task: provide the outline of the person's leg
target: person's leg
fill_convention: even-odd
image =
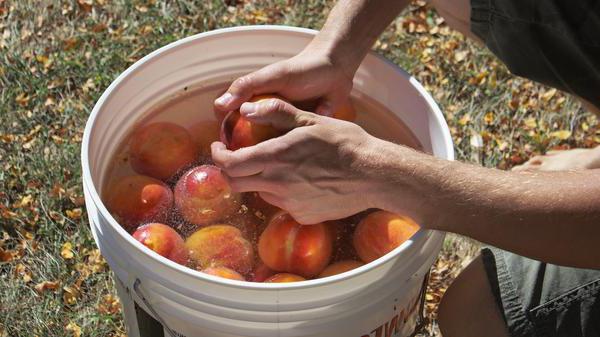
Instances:
[[[465,270],[461,272],[444,295],[438,311],[438,321],[443,337],[478,337],[482,336],[495,337],[509,337],[507,327],[488,280],[481,256],[479,256],[469,264]]]
[[[471,32],[471,22],[470,18],[471,14],[471,5],[470,0],[430,0],[431,5],[435,8],[439,15],[441,15],[450,27],[460,32],[467,37],[478,42],[482,42],[480,38]]]

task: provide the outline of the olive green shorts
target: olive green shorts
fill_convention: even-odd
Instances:
[[[482,257],[488,278],[499,307],[503,313],[511,337],[583,337],[600,336],[600,270],[580,269],[547,264],[492,247],[482,248]]]

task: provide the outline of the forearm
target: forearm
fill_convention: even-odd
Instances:
[[[553,263],[586,268],[600,268],[600,170],[590,170],[567,172],[514,173],[437,159],[433,157],[387,143],[386,147],[379,145],[378,168],[382,188],[381,208],[396,212],[404,212],[416,218],[424,227],[458,233],[518,254]]]
[[[378,37],[390,23],[408,4],[409,0],[340,0],[331,11],[324,26],[312,42],[310,47],[321,49],[327,52],[335,62],[341,63],[343,67],[354,73],[367,53]]]

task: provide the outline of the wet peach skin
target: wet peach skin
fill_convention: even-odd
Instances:
[[[137,172],[143,174],[165,181],[172,177],[179,171],[189,166],[198,158],[197,147],[192,138],[186,129],[173,123],[165,122],[153,123],[137,128],[131,137],[129,145],[129,156],[132,168]]]
[[[201,225],[205,225],[227,217],[235,213],[240,206],[240,194],[232,192],[230,186],[222,172],[218,167],[211,165],[203,165],[191,169],[184,174],[176,184],[174,192],[175,204],[178,210],[185,219],[194,224]]]
[[[161,223],[151,223],[140,226],[133,234],[133,237],[140,242],[160,255],[180,264],[186,264],[188,259],[188,253],[182,238],[173,228]]]
[[[384,211],[377,211],[368,215],[360,221],[354,233],[353,242],[354,246],[359,257],[366,263],[376,260],[396,248],[408,239],[419,230],[420,226],[408,217]]]
[[[354,260],[345,260],[336,262],[328,266],[323,270],[319,276],[321,278],[335,275],[343,273],[354,269],[364,265],[362,262]]]
[[[126,229],[131,230],[142,223],[151,222],[161,222],[166,220],[171,208],[173,204],[173,194],[168,186],[159,180],[147,176],[139,175],[132,175],[121,178],[108,188],[108,192],[106,196],[106,205],[109,210]]]
[[[186,239],[185,245],[189,251],[190,259],[203,269],[218,266],[226,267],[232,269],[241,274],[247,274],[253,269],[254,259],[254,251],[251,243],[244,238],[241,232],[238,228],[228,225],[212,225],[200,229]]]
[[[284,283],[297,282],[307,280],[303,277],[298,275],[287,273],[280,273],[272,276],[265,280],[264,283]]]
[[[276,271],[296,274],[308,278],[318,275],[327,265],[331,258],[333,247],[333,231],[326,225],[322,223],[311,225],[301,225],[292,218],[288,213],[282,212],[271,219],[259,239],[258,248],[259,256],[266,266]]]
[[[234,280],[245,281],[245,278],[240,274],[234,270],[226,267],[220,266],[216,266],[214,267],[209,267],[205,269],[202,270],[203,273],[209,274],[211,275],[220,277]]]
[[[252,122],[240,114],[240,110],[235,110],[228,113],[224,119],[221,127],[220,136],[221,140],[229,150],[234,150],[255,145],[266,140],[277,137],[283,133],[270,125],[257,124]],[[270,95],[261,95],[250,98],[249,102],[258,102],[265,99],[277,98],[282,99],[280,96]]]

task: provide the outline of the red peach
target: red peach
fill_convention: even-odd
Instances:
[[[305,281],[306,279],[300,276],[288,273],[280,273],[272,276],[264,281],[264,283],[287,283],[294,282]]]
[[[234,270],[244,275],[253,269],[254,253],[252,245],[242,235],[239,229],[229,225],[212,225],[204,228],[197,231],[187,238],[185,244],[189,251],[190,258],[202,268],[207,268],[213,266],[223,266]]]
[[[181,236],[172,228],[166,225],[159,223],[150,223],[141,226],[133,233],[133,237],[144,245],[162,256],[180,264],[185,265],[188,259],[188,253]]]
[[[394,249],[410,238],[414,234],[419,230],[420,226],[407,216],[399,215],[385,211],[377,211],[368,215],[358,224],[353,237],[353,243],[359,257],[366,263],[368,263],[381,257]]]
[[[239,109],[228,113],[222,123],[220,135],[221,140],[230,150],[234,150],[255,145],[263,141],[280,136],[282,134],[280,131],[269,125],[255,124],[240,114]],[[259,95],[261,96],[256,96],[249,100],[251,102],[257,102],[264,99],[277,98],[282,98],[274,95]]]
[[[334,118],[352,122],[356,120],[356,111],[351,103],[350,99],[349,99],[337,109],[336,110],[333,115]]]
[[[250,281],[255,282],[263,282],[277,273],[268,267],[262,262],[260,262],[255,268],[251,275]]]
[[[293,273],[308,278],[318,275],[328,264],[332,255],[333,237],[333,232],[329,227],[322,223],[311,225],[301,225],[297,222],[287,213],[282,212],[274,216],[270,221],[260,237],[258,247],[260,258],[268,267],[276,271]]]
[[[180,126],[172,123],[164,122],[157,122],[137,128],[131,137],[129,145],[131,166],[136,172],[148,175],[161,180],[167,180],[173,176],[180,170],[192,164],[197,158],[197,148],[187,130]]]
[[[211,275],[229,279],[236,280],[245,281],[245,278],[240,274],[234,270],[233,270],[229,268],[220,266],[221,267],[209,267],[205,269],[202,270],[203,273],[209,274]]]
[[[106,204],[108,209],[126,229],[130,230],[143,223],[155,221],[165,221],[173,203],[173,194],[169,187],[161,181],[147,176],[139,175],[132,175],[120,179],[109,187],[106,197]]]
[[[174,191],[175,205],[185,220],[198,225],[204,225],[227,217],[236,212],[240,205],[240,195],[232,191],[230,186],[222,172],[218,167],[211,165],[203,165],[191,169],[182,176],[177,183]]]
[[[204,121],[193,124],[189,129],[189,132],[194,142],[198,148],[198,152],[201,156],[210,157],[211,155],[211,144],[215,141],[219,141],[220,127],[220,123],[216,121],[210,120],[212,121]]]
[[[364,263],[354,260],[344,260],[332,264],[326,267],[323,271],[319,276],[321,278],[335,275],[343,273],[359,267],[364,265]]]

